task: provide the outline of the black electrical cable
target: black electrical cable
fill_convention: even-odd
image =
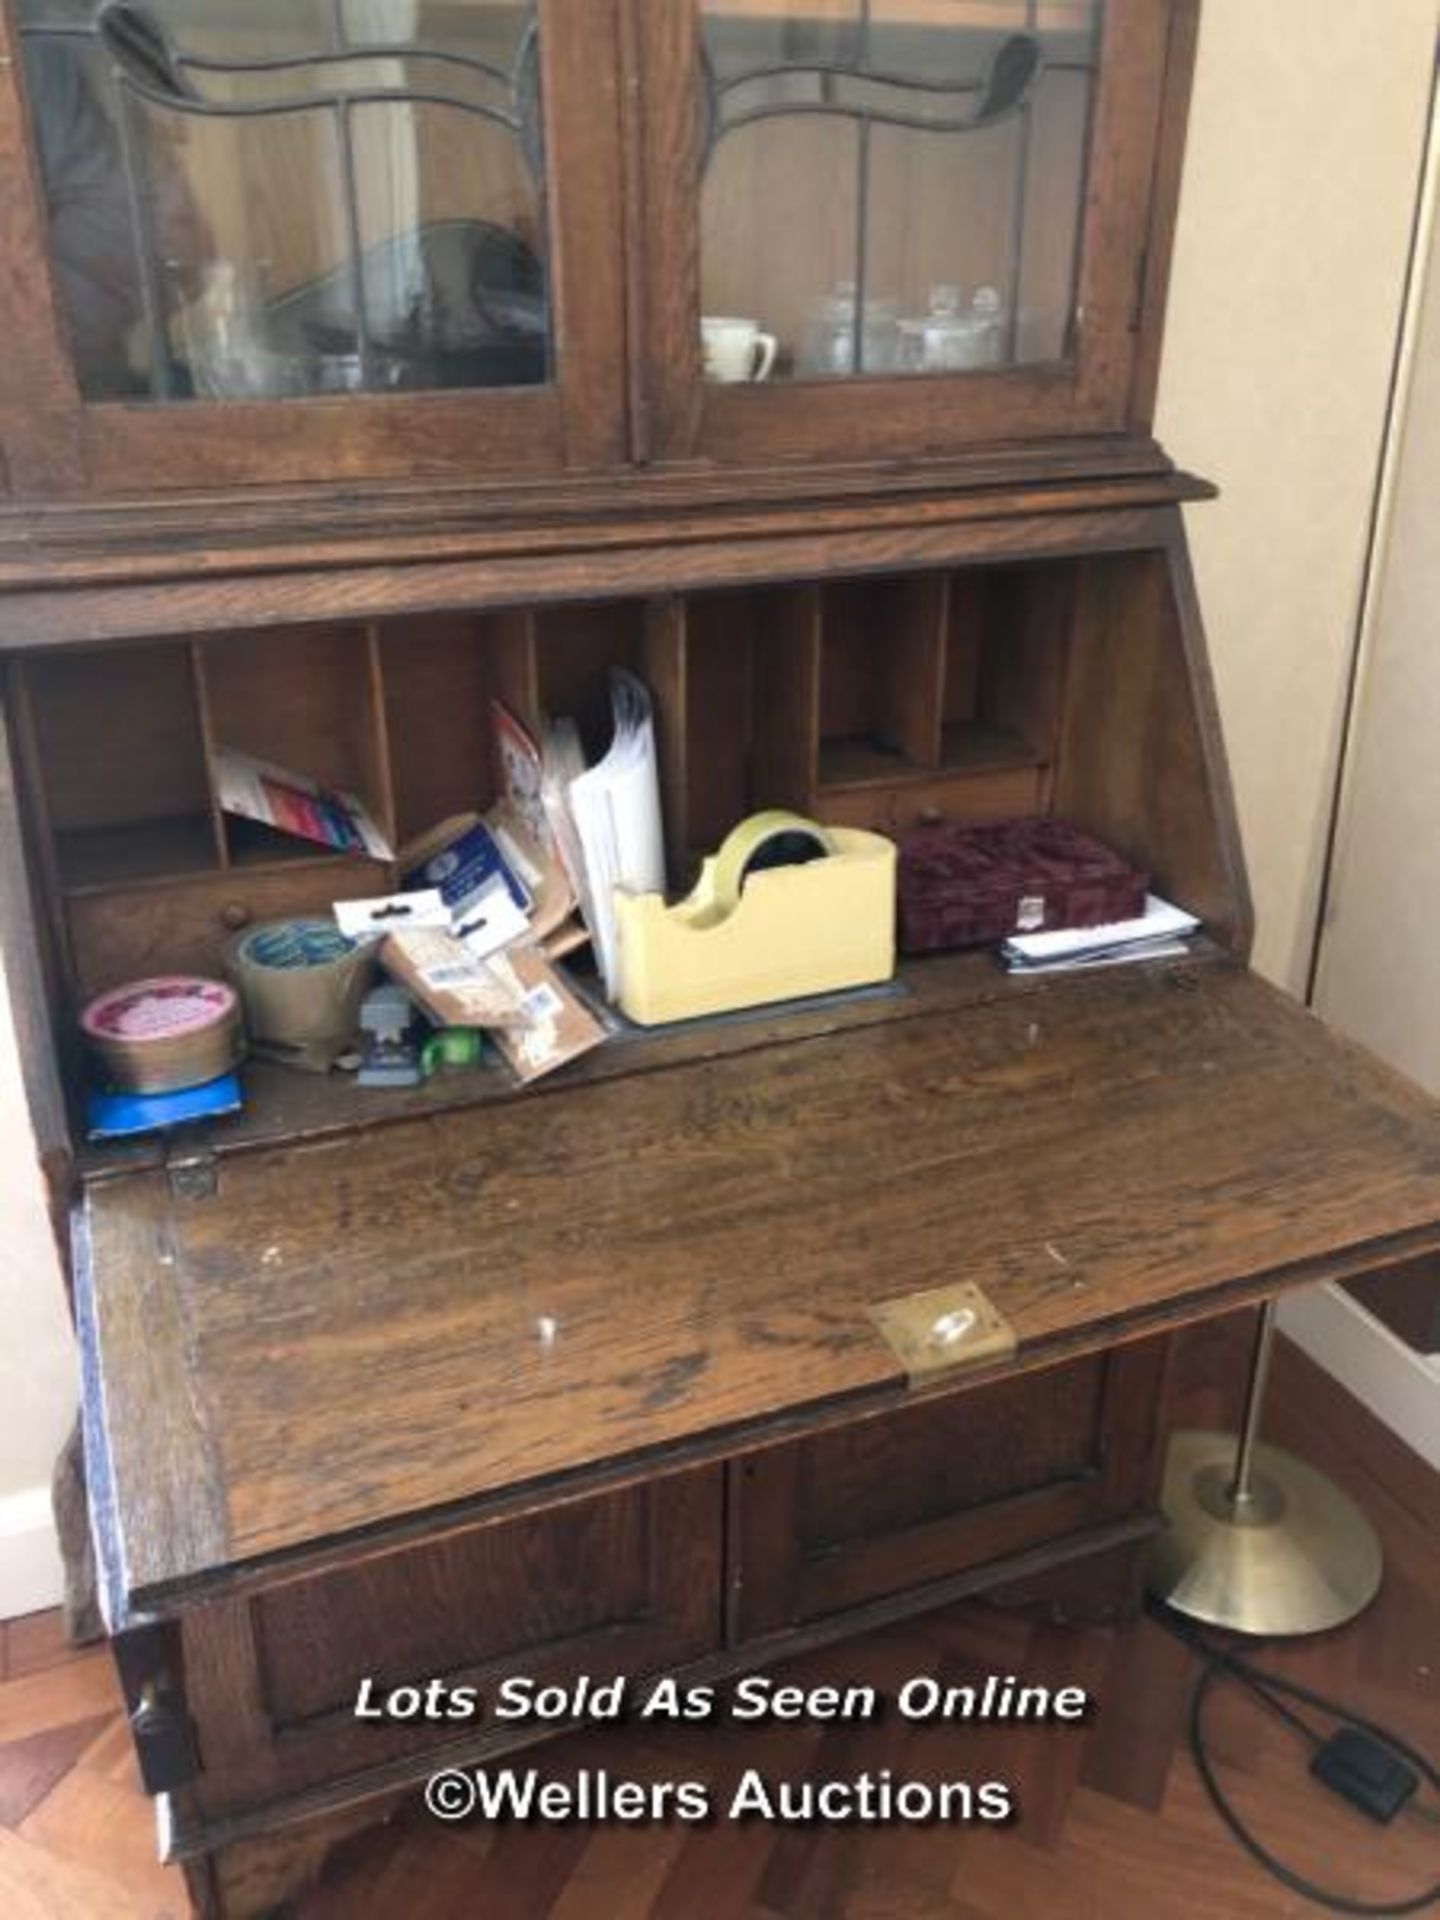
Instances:
[[[1284,1703],[1294,1700],[1363,1733],[1413,1768],[1434,1789],[1440,1793],[1440,1767],[1389,1731],[1349,1712],[1345,1707],[1293,1681],[1255,1667],[1251,1662],[1212,1642],[1159,1601],[1147,1603],[1151,1616],[1195,1653],[1203,1664],[1192,1696],[1188,1727],[1189,1749],[1199,1777],[1220,1818],[1235,1839],[1267,1873],[1294,1892],[1331,1912],[1360,1916],[1404,1916],[1440,1904],[1440,1880],[1413,1897],[1398,1901],[1368,1902],[1348,1898],[1309,1881],[1262,1844],[1240,1818],[1216,1776],[1207,1750],[1203,1719],[1205,1703],[1216,1681],[1227,1676],[1246,1688],[1317,1749],[1327,1742],[1306,1719]],[[1413,1805],[1404,1811],[1433,1822],[1434,1810]]]

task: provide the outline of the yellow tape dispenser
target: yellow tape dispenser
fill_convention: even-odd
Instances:
[[[649,1026],[886,981],[895,970],[896,845],[878,834],[822,825],[791,812],[774,810],[756,814],[735,827],[715,855],[706,859],[692,895],[669,909],[659,894],[633,895],[618,890],[615,899],[619,962],[619,1004],[630,1020]]]

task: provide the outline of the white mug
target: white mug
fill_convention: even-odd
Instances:
[[[756,321],[738,317],[703,317],[701,324],[704,374],[707,379],[723,383],[747,383],[767,380],[772,372],[778,350],[778,342],[773,335],[763,332]]]

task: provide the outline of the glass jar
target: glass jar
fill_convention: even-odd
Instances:
[[[804,377],[833,377],[896,372],[900,364],[900,338],[897,302],[877,297],[866,299],[859,335],[860,365],[856,361],[858,289],[853,281],[841,281],[817,304],[798,356],[797,371]]]
[[[923,316],[899,321],[898,329],[902,344],[901,362],[906,372],[929,373],[977,370],[1000,363],[1005,321],[1004,301],[994,287],[980,287],[967,309],[958,286],[943,283],[931,289],[929,310]]]

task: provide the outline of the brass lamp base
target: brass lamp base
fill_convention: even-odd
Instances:
[[[1378,1593],[1383,1569],[1382,1549],[1372,1526],[1354,1502],[1326,1477],[1285,1450],[1255,1441],[1247,1465],[1245,1493],[1236,1493],[1237,1437],[1193,1430],[1175,1432],[1170,1441],[1162,1505],[1171,1525],[1156,1547],[1151,1574],[1151,1591],[1180,1613],[1218,1627],[1259,1636],[1301,1635],[1336,1628],[1358,1615]]]

